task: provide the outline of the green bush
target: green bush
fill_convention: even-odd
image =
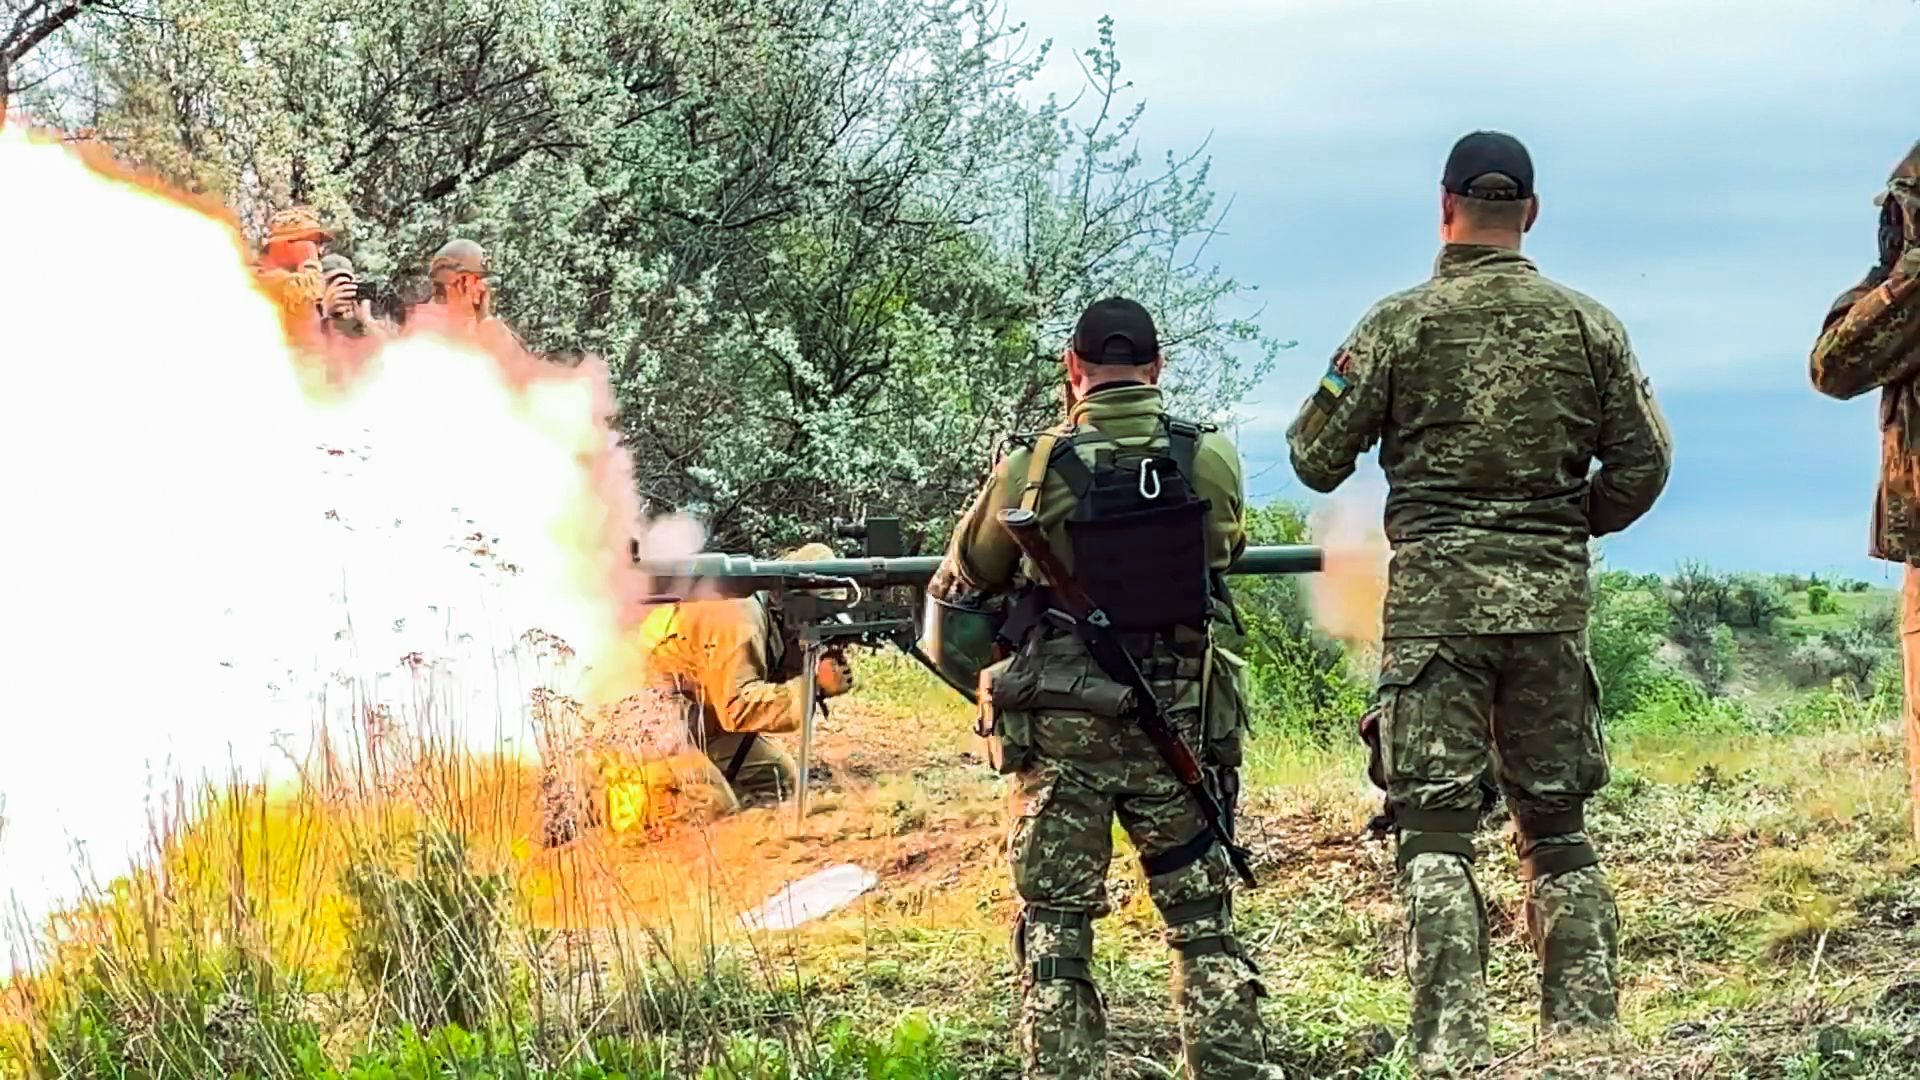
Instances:
[[[1776,581],[1756,574],[1742,574],[1732,580],[1728,625],[1770,632],[1779,618],[1787,614],[1790,609],[1785,593]]]
[[[172,941],[149,955],[138,956],[104,945],[89,964],[64,976],[53,999],[35,1002],[44,1029],[23,1062],[32,1074],[50,1076],[210,1076],[298,1074],[298,1063],[311,1057],[318,1035],[302,1014],[298,981],[271,977],[261,965],[231,953],[204,955],[186,941]]]
[[[344,1070],[333,1069],[317,1051],[306,1056],[302,1075],[317,1080],[434,1080],[441,1077],[517,1076],[537,1080],[860,1080],[959,1080],[959,1067],[946,1055],[939,1030],[919,1013],[907,1013],[881,1038],[869,1036],[844,1017],[825,1024],[813,1046],[742,1034],[730,1036],[720,1045],[693,1055],[704,1063],[691,1065],[689,1056],[657,1042],[602,1038],[552,1064],[513,1037],[499,1033],[477,1034],[449,1025],[425,1035],[406,1028],[355,1056]]]
[[[1883,642],[1891,644],[1897,641],[1899,630],[1900,613],[1896,605],[1890,604],[1876,604],[1863,611],[1859,616],[1858,624],[1864,633]]]
[[[1816,580],[1809,584],[1807,590],[1807,606],[1810,615],[1820,615],[1832,612],[1837,609],[1828,586]]]
[[[1727,620],[1734,608],[1732,582],[1725,576],[1714,573],[1702,563],[1691,561],[1682,564],[1668,582],[1667,594],[1672,616],[1674,637],[1684,644],[1693,641],[1704,641],[1711,637],[1713,627]]]
[[[1745,707],[1731,699],[1710,696],[1702,686],[1677,674],[1663,672],[1647,683],[1631,709],[1620,716],[1613,728],[1619,733],[1665,735],[1687,733],[1734,733],[1749,730],[1750,716]]]
[[[1662,674],[1657,655],[1668,625],[1669,611],[1657,577],[1650,583],[1643,577],[1613,570],[1595,573],[1588,646],[1602,690],[1604,716],[1611,722],[1635,712],[1650,687]]]

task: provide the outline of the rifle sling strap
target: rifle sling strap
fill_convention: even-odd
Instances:
[[[1053,453],[1061,439],[1055,432],[1047,432],[1038,436],[1033,447],[1019,504],[1020,508],[1032,512],[1037,512],[1037,504],[1044,485]]]
[[[1218,842],[1211,828],[1203,828],[1201,832],[1188,841],[1175,847],[1149,855],[1143,855],[1140,861],[1143,869],[1150,878],[1173,873],[1193,865],[1208,854]]]
[[[724,778],[730,785],[735,782],[758,738],[758,733],[748,732],[742,738],[740,743],[725,769]]]

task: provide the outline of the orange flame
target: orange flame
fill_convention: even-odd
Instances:
[[[1318,506],[1309,521],[1315,543],[1324,548],[1323,572],[1312,577],[1310,594],[1313,617],[1322,632],[1346,645],[1357,673],[1369,678],[1378,656],[1383,630],[1382,614],[1391,552],[1382,528],[1380,502],[1376,493],[1348,488]]]
[[[32,923],[74,884],[73,839],[110,864],[91,868],[100,881],[117,875],[146,832],[145,792],[154,775],[264,772],[290,756],[275,731],[311,731],[316,709],[339,722],[339,684],[364,688],[353,707],[418,707],[422,679],[475,726],[483,748],[534,752],[529,691],[573,679],[619,643],[645,590],[628,545],[637,536],[650,554],[673,556],[698,548],[696,528],[642,523],[628,460],[608,425],[615,407],[605,366],[595,359],[571,366],[433,333],[410,333],[347,357],[294,347],[273,304],[262,294],[232,216],[58,141],[10,126],[0,131],[0,320],[11,360],[0,397],[0,502],[14,512],[0,586],[10,608],[0,642],[10,670],[34,673],[10,690],[10,712],[23,718],[0,765],[7,828],[0,835],[0,894]]]

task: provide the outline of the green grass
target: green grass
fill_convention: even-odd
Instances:
[[[1858,621],[1862,615],[1875,609],[1898,606],[1899,589],[1874,587],[1861,592],[1833,591],[1829,593],[1830,609],[1816,615],[1809,612],[1809,592],[1802,590],[1788,593],[1789,614],[1777,623],[1778,635],[1790,639],[1800,639],[1816,634],[1832,633]]]
[[[582,887],[483,824],[513,815],[453,814],[473,827],[472,882],[504,873],[511,888],[499,932],[453,934],[425,912],[471,913],[468,871],[421,875],[366,844],[309,849],[317,839],[371,829],[363,814],[232,801],[226,826],[181,841],[173,895],[125,882],[101,901],[115,932],[73,945],[59,969],[37,984],[0,1043],[0,1072],[46,1075],[220,1075],[359,1077],[1001,1078],[1015,1076],[1014,973],[1006,939],[1015,904],[1000,841],[1003,783],[965,754],[971,723],[965,704],[905,660],[861,657],[858,688],[826,725],[842,766],[807,835],[789,835],[786,816],[751,812],[695,838],[738,872],[775,857],[818,866],[853,856],[882,874],[881,888],[833,917],[789,934],[745,937],[720,925],[721,910],[664,914],[632,899],[615,927],[588,936],[597,986],[580,992],[581,970],[551,963],[568,934],[530,927],[529,895],[551,908]],[[1521,1075],[1905,1077],[1920,1074],[1920,1020],[1881,1003],[1894,988],[1920,980],[1920,854],[1907,832],[1902,750],[1887,696],[1824,691],[1792,697],[1794,724],[1717,726],[1679,711],[1665,722],[1611,732],[1615,780],[1592,807],[1592,828],[1618,886],[1623,924],[1624,1036],[1607,1048],[1534,1046],[1534,961],[1520,928],[1521,888],[1499,831],[1483,832],[1478,871],[1495,930],[1489,977],[1496,1039]],[[1290,1075],[1381,1080],[1408,1075],[1397,1047],[1408,1003],[1389,848],[1360,838],[1376,802],[1358,745],[1273,738],[1251,743],[1242,834],[1255,850],[1262,887],[1235,900],[1239,929],[1261,970],[1273,1048]],[[1166,949],[1137,864],[1122,843],[1110,879],[1116,912],[1100,924],[1095,963],[1111,1015],[1114,1076],[1126,1080],[1176,1075]],[[383,877],[361,902],[393,916],[370,922],[320,879],[306,899],[290,877],[373,859],[426,891]],[[434,959],[447,976],[479,993],[427,999],[382,973],[400,961]],[[679,874],[672,839],[611,848],[607,857]],[[240,848],[256,889],[239,895],[230,868]],[[855,749],[882,771],[855,769]]]

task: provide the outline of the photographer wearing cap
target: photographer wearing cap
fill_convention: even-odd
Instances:
[[[422,321],[446,332],[471,335],[488,348],[525,349],[519,339],[493,311],[492,276],[485,251],[476,241],[460,238],[447,242],[432,256],[428,273],[432,298]]]
[[[1407,963],[1414,994],[1409,1042],[1422,1071],[1475,1066],[1489,1057],[1485,975],[1489,946],[1487,913],[1472,868],[1481,803],[1478,781],[1490,759],[1510,812],[1525,892],[1524,919],[1541,964],[1541,1020],[1549,1033],[1616,1023],[1618,928],[1612,888],[1584,824],[1584,807],[1610,776],[1599,724],[1599,688],[1588,657],[1589,539],[1625,529],[1648,510],[1662,491],[1670,469],[1670,436],[1618,319],[1598,302],[1545,278],[1519,249],[1540,212],[1531,157],[1512,135],[1476,131],[1457,142],[1444,167],[1440,206],[1442,249],[1430,280],[1377,303],[1342,345],[1287,433],[1295,472],[1311,489],[1330,493],[1355,472],[1358,456],[1375,446],[1389,486],[1384,529],[1392,547],[1376,703],[1384,784],[1398,826],[1397,863],[1410,918]]]
[[[372,314],[371,293],[358,279],[351,261],[339,254],[329,254],[322,258],[323,288],[321,303],[322,331],[326,336],[351,339],[382,338],[388,336],[387,328]]]
[[[1905,719],[1915,835],[1920,838],[1920,569],[1920,451],[1920,326],[1920,142],[1916,144],[1890,173],[1885,190],[1874,199],[1880,210],[1878,233],[1879,259],[1860,284],[1842,294],[1829,311],[1810,358],[1811,380],[1819,392],[1844,401],[1879,388],[1882,465],[1869,539],[1870,556],[1905,565],[1901,633],[1905,674]]]

